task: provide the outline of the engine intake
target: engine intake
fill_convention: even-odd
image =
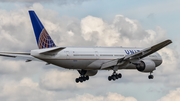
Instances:
[[[137,70],[141,72],[153,72],[151,71],[155,70],[156,67],[154,62],[151,60],[144,60],[140,61],[140,63],[136,65]]]

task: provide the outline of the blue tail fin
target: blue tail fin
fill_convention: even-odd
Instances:
[[[56,46],[51,38],[44,27],[41,22],[37,16],[34,11],[29,11],[29,13],[31,20],[35,35],[38,47],[39,47],[39,49],[45,48],[56,47]]]

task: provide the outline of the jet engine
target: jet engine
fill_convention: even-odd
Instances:
[[[87,70],[85,75],[88,76],[92,76],[96,75],[98,71],[96,70]]]
[[[153,72],[151,71],[155,70],[156,67],[154,62],[151,60],[141,60],[143,61],[139,61],[141,62],[137,64],[136,67],[138,71],[143,72]]]

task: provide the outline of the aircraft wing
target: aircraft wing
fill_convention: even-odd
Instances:
[[[26,60],[26,62],[35,61],[42,61],[38,59],[33,57],[33,55],[32,57],[30,52],[0,52],[0,56],[6,57],[17,58]],[[40,52],[40,54],[55,54],[60,51],[66,48],[67,47],[57,47],[53,48]]]
[[[31,56],[30,53],[26,52],[0,52],[0,56],[7,57],[16,58],[26,60],[26,62],[35,61],[42,61],[38,59]]]
[[[133,54],[128,55],[124,56],[126,57],[120,58],[106,62],[102,64],[101,68],[104,69],[109,67],[113,67],[113,66],[126,64],[126,62],[134,59],[141,59],[159,50],[168,45],[172,43],[172,41],[171,40],[168,40],[164,41],[151,47],[146,48],[140,51]]]

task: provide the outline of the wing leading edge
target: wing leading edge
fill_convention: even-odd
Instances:
[[[166,40],[162,42],[151,47],[146,48],[138,52],[133,54],[128,55],[124,56],[126,57],[120,58],[106,62],[102,64],[101,69],[109,68],[110,67],[120,65],[125,65],[127,61],[129,61],[135,59],[141,59],[149,55],[150,55],[155,52],[172,43],[172,41],[170,40]]]

